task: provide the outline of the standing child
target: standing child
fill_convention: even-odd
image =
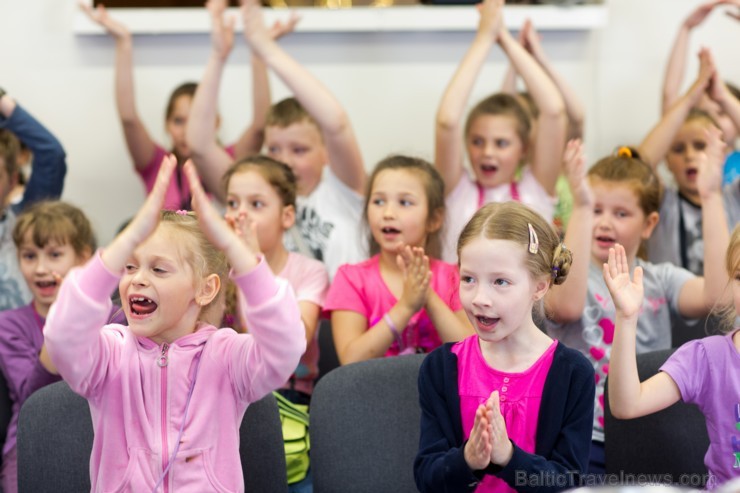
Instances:
[[[419,383],[421,413],[421,433],[419,451],[415,461],[415,480],[421,492],[466,491],[528,491],[551,485],[563,490],[579,484],[579,475],[585,471],[588,460],[593,412],[594,374],[584,356],[543,334],[533,321],[533,308],[541,303],[551,284],[561,284],[566,278],[572,260],[570,252],[564,248],[554,230],[538,213],[519,203],[509,202],[501,204],[489,204],[478,210],[462,232],[458,244],[460,263],[460,298],[467,315],[477,334],[455,344],[445,344],[425,359],[420,370]]]
[[[283,234],[295,223],[296,177],[288,166],[265,156],[254,156],[235,163],[223,177],[226,193],[226,220],[240,232],[245,242],[256,242],[255,248],[261,252],[274,275],[287,280],[295,292],[305,332],[307,347],[295,372],[283,386],[285,396],[297,404],[308,404],[318,372],[318,360],[319,354],[317,329],[320,312],[329,284],[328,275],[322,263],[294,252],[288,252],[283,243]],[[243,298],[239,297],[242,307]]]
[[[310,255],[324,262],[331,278],[341,264],[358,261],[366,257],[361,244],[359,226],[361,222],[363,197],[366,175],[358,143],[346,112],[326,87],[284,51],[272,38],[264,24],[259,0],[243,0],[242,11],[245,38],[254,53],[264,61],[268,68],[274,71],[295,96],[271,106],[265,125],[265,148],[269,156],[290,166],[297,178],[297,232],[289,237],[289,249]],[[203,166],[219,166],[225,171],[226,166],[213,162]]]
[[[697,405],[705,416],[710,442],[704,461],[709,473],[708,488],[712,489],[734,478],[740,477],[740,432],[738,426],[740,422],[740,332],[735,324],[740,312],[740,227],[735,227],[726,256],[726,267],[730,282],[734,303],[727,302],[725,322],[729,329],[728,333],[688,342],[679,348],[660,369],[660,373],[641,383],[637,372],[635,343],[638,319],[643,302],[643,274],[640,266],[634,269],[634,280],[630,281],[630,270],[623,246],[619,245],[609,253],[608,264],[604,265],[603,274],[616,308],[615,333],[609,380],[609,402],[612,413],[620,419],[635,418],[665,409],[680,400]]]
[[[296,301],[287,283],[274,277],[265,262],[237,236],[218,214],[203,191],[192,163],[184,166],[197,217],[182,211],[160,211],[177,162],[173,155],[165,159],[153,190],[134,219],[112,243],[82,268],[72,270],[47,318],[44,334],[51,360],[72,389],[88,399],[93,417],[94,440],[90,468],[93,491],[158,491],[161,484],[165,491],[245,491],[239,455],[239,427],[247,406],[283,384],[294,370],[306,345]],[[233,279],[246,299],[245,317],[251,334],[239,334],[201,322],[222,311],[221,286],[230,266]],[[118,285],[129,327],[105,323],[111,306],[108,295]]]
[[[39,202],[28,207],[17,219],[13,232],[13,241],[17,249],[20,269],[27,284],[33,295],[32,303],[23,307],[0,312],[0,368],[7,383],[12,405],[12,414],[3,449],[2,464],[2,489],[4,493],[17,492],[17,480],[16,433],[20,408],[28,397],[39,388],[59,380],[59,376],[50,361],[43,345],[43,326],[50,307],[56,298],[63,278],[72,267],[85,263],[95,249],[95,241],[90,223],[80,209],[69,204],[58,202]]]
[[[562,152],[566,141],[566,122],[564,104],[558,89],[542,68],[511,35],[503,23],[503,0],[485,0],[480,9],[480,21],[476,37],[446,90],[436,115],[436,136],[435,165],[444,179],[448,208],[448,227],[445,233],[443,258],[448,261],[454,261],[456,241],[464,223],[485,203],[513,200],[528,204],[549,221],[553,219],[556,201],[555,186],[560,170]],[[499,44],[525,82],[539,110],[536,140],[529,139],[531,125],[526,111],[513,95],[501,93],[492,95],[478,103],[469,113],[463,130],[462,123],[464,110],[477,76],[494,42]],[[467,152],[473,173],[472,177],[465,171],[463,149]],[[515,179],[517,167],[528,162],[519,180]],[[459,138],[464,129],[464,139]]]
[[[404,156],[392,156],[378,163],[369,180],[365,209],[365,219],[370,231],[370,260],[340,267],[330,288],[324,309],[331,313],[334,341],[340,363],[344,364],[373,358],[416,352],[430,352],[443,342],[461,340],[471,332],[460,305],[458,294],[458,273],[454,265],[437,260],[440,249],[440,236],[445,214],[443,184],[438,172],[426,161]]]
[[[641,266],[645,273],[645,300],[638,326],[637,351],[644,352],[671,347],[671,315],[691,319],[706,316],[715,302],[720,299],[725,278],[721,260],[727,245],[727,227],[723,210],[721,190],[721,168],[723,161],[723,144],[717,130],[708,135],[709,146],[706,158],[701,160],[697,182],[704,206],[702,210],[705,240],[705,277],[697,277],[685,270],[670,263],[652,264],[637,257],[643,242],[649,238],[659,218],[658,211],[661,200],[661,188],[658,178],[650,167],[638,159],[624,155],[606,157],[589,169],[586,181],[584,159],[578,142],[569,143],[565,159],[574,197],[574,209],[570,227],[566,230],[565,242],[573,252],[574,260],[572,274],[564,284],[550,291],[546,300],[548,314],[554,322],[547,323],[547,332],[569,346],[579,350],[588,358],[596,372],[597,386],[589,473],[604,473],[603,440],[603,397],[604,382],[607,375],[614,332],[615,309],[603,279],[601,267],[608,257],[609,249],[618,243],[624,246],[630,267]]]
[[[155,142],[139,117],[136,107],[133,74],[133,46],[131,34],[125,25],[111,18],[104,6],[100,4],[94,9],[83,1],[80,6],[90,19],[104,28],[116,40],[115,82],[116,104],[128,150],[133,162],[135,171],[141,178],[148,194],[154,185],[163,159],[170,152],[176,156],[179,166],[168,189],[164,204],[169,210],[190,209],[190,196],[182,165],[192,154],[186,137],[186,127],[190,117],[191,107],[197,86],[194,82],[183,83],[172,92],[167,103],[165,118],[165,130],[171,140],[171,151],[165,151],[164,146]],[[252,68],[254,98],[253,121],[235,143],[225,149],[231,156],[242,157],[258,151],[262,145],[263,124],[270,98],[266,71],[263,65],[256,62]],[[207,124],[217,126],[219,122],[215,118],[208,120]],[[219,186],[212,190],[208,187],[211,193],[219,192]]]
[[[676,185],[665,187],[660,210],[660,220],[648,243],[648,255],[651,262],[670,262],[680,266],[697,275],[703,275],[703,257],[704,239],[702,233],[702,202],[697,185],[697,170],[708,146],[706,132],[710,129],[719,129],[717,122],[709,113],[694,108],[705,97],[720,102],[740,129],[740,102],[733,97],[719,77],[708,49],[700,52],[700,70],[696,80],[689,90],[676,101],[640,145],[639,152],[642,159],[656,169],[664,157]],[[740,177],[735,184],[726,185],[725,206],[731,228],[740,220]]]

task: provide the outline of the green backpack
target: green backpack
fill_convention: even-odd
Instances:
[[[310,447],[308,406],[295,404],[287,399],[277,392],[272,392],[276,399],[279,411],[283,434],[288,483],[292,484],[301,481],[306,477],[310,463],[309,455]]]

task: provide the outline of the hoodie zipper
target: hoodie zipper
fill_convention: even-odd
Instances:
[[[169,345],[163,342],[161,353],[157,361],[158,365],[161,369],[161,420],[162,448],[162,469],[163,471],[167,468],[168,454],[167,429],[166,409],[167,411],[167,378],[168,354]],[[164,492],[167,493],[169,491],[168,484],[168,477],[169,473],[167,473],[164,478],[162,483]]]

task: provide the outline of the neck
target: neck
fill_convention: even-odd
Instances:
[[[525,323],[502,340],[495,342],[489,342],[478,338],[482,354],[489,366],[502,371],[517,372],[526,370],[532,363],[545,349],[553,340],[541,331],[530,318]]]
[[[385,250],[381,250],[379,257],[379,263],[382,270],[389,271],[400,272],[400,269],[397,264],[396,260],[398,253]]]
[[[678,191],[682,197],[691,203],[697,206],[701,206],[701,198],[698,192],[689,191],[683,190]]]
[[[34,299],[33,302],[33,306],[35,310],[39,315],[40,316],[45,319],[47,316],[50,306],[49,304],[39,302],[38,300]]]
[[[287,261],[288,256],[288,252],[281,243],[269,252],[264,252],[265,259],[274,275],[278,275],[283,269]]]

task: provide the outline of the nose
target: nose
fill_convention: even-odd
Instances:
[[[135,273],[132,278],[131,283],[138,286],[144,286],[148,284],[148,279],[144,269],[139,268]]]
[[[476,288],[472,300],[472,304],[477,307],[487,307],[491,305],[491,298],[484,286],[479,284]]]
[[[37,258],[35,266],[35,272],[38,274],[43,274],[47,272],[48,272],[47,265],[47,260],[44,255],[39,255]]]
[[[486,141],[483,149],[484,155],[489,156],[491,156],[495,154],[496,147],[492,141]]]
[[[387,201],[384,208],[383,209],[383,217],[386,218],[394,218],[395,216],[395,208],[390,200],[388,201]]]

